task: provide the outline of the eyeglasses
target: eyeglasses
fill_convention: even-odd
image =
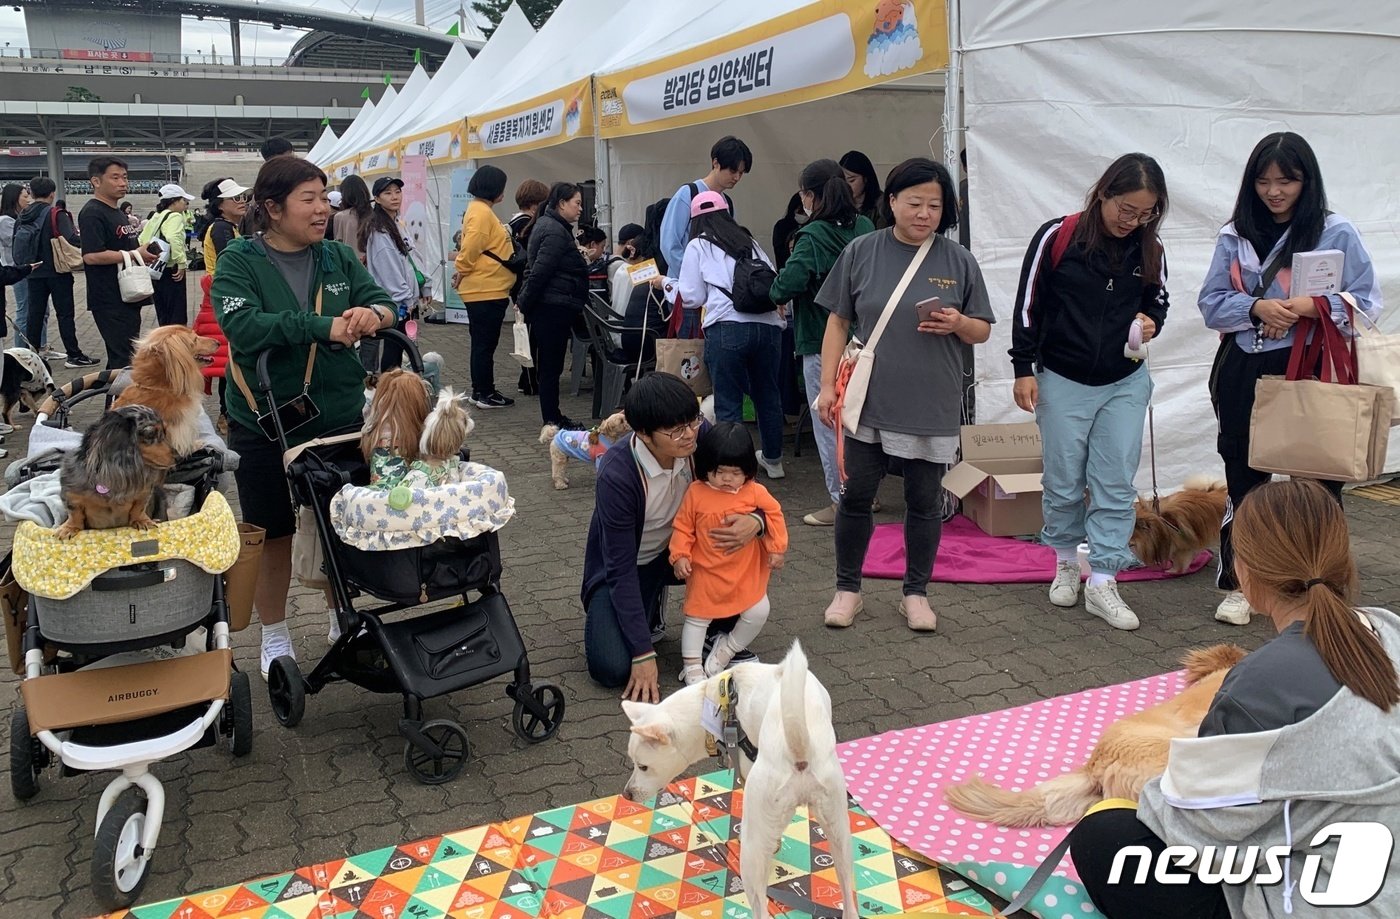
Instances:
[[[1117,199],[1107,199],[1114,204],[1119,219],[1124,222],[1130,222],[1136,225],[1145,225],[1151,223],[1160,217],[1160,209],[1155,207],[1149,211],[1139,211],[1130,207],[1126,207]]]
[[[703,422],[703,418],[697,418],[675,429],[658,431],[658,433],[663,434],[675,441],[681,440],[698,432]]]

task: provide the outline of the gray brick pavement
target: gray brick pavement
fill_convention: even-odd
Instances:
[[[305,721],[292,731],[275,724],[259,679],[254,678],[255,745],[251,755],[237,762],[217,748],[195,751],[154,767],[168,790],[167,814],[144,900],[160,899],[472,825],[616,793],[624,782],[626,734],[617,694],[592,685],[581,660],[583,620],[575,598],[593,494],[589,472],[575,468],[570,491],[552,490],[535,401],[522,397],[512,409],[478,412],[472,454],[508,474],[518,516],[501,534],[505,568],[502,585],[528,644],[535,676],[564,686],[569,714],[556,739],[535,747],[522,744],[509,728],[510,707],[500,680],[425,704],[427,716],[450,716],[468,728],[473,757],[462,777],[442,787],[420,787],[403,772],[398,700],[338,684],[309,699]],[[1136,633],[1118,633],[1081,611],[1050,607],[1040,585],[934,585],[930,597],[941,618],[937,634],[915,636],[897,614],[898,582],[877,580],[866,584],[866,611],[850,630],[828,631],[820,621],[832,587],[830,530],[801,526],[800,516],[824,501],[814,448],[800,459],[787,461],[788,478],[770,486],[787,511],[792,543],[789,563],[772,585],[773,617],[754,650],[773,659],[797,636],[833,697],[838,735],[844,739],[997,709],[1169,670],[1186,648],[1228,639],[1253,648],[1270,637],[1265,621],[1241,629],[1218,625],[1209,616],[1216,598],[1208,571],[1173,581],[1124,588],[1144,624]],[[0,791],[0,917],[82,916],[97,910],[88,888],[91,835],[103,776],[60,778],[50,772],[38,797],[22,805]],[[1367,602],[1400,607],[1400,511],[1368,500],[1349,498],[1348,504]],[[300,660],[310,662],[324,652],[325,621],[318,593],[296,589],[291,620]],[[466,384],[468,333],[463,326],[424,326],[424,345],[445,355],[449,383]],[[8,770],[8,716],[19,682],[4,673],[0,756]],[[663,675],[679,670],[679,613],[672,608],[672,639],[660,645]],[[256,673],[257,630],[234,636],[238,666]],[[896,479],[882,486],[883,521],[898,521],[902,507]],[[498,362],[499,388],[513,396],[516,371],[503,340]],[[79,334],[92,355],[103,353],[80,294]],[[564,411],[579,419],[588,415],[587,395],[565,399]],[[24,452],[24,430],[6,438],[11,460]],[[58,368],[60,381],[76,374]]]

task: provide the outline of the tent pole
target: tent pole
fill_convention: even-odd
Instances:
[[[594,132],[593,136],[595,168],[595,219],[597,226],[611,238],[613,220],[610,177],[611,157],[610,141],[600,135],[601,120],[596,90],[596,82],[590,77],[590,95],[592,102]]]
[[[944,162],[950,173],[955,187],[959,187],[962,174],[959,152],[963,146],[962,97],[962,41],[960,29],[960,0],[947,0],[949,47],[949,62],[945,78],[943,123],[944,145]]]

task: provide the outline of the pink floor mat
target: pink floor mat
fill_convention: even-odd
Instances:
[[[1039,544],[1007,537],[990,537],[964,516],[958,515],[944,524],[931,580],[952,583],[1048,583],[1053,580],[1056,560],[1054,549]],[[905,567],[905,556],[902,523],[876,525],[863,567],[863,575],[872,578],[903,579]],[[1136,568],[1121,572],[1117,578],[1122,581],[1157,580],[1175,576],[1162,569]],[[1206,565],[1212,557],[1210,552],[1204,550],[1196,557],[1187,573],[1194,573]]]
[[[996,784],[1022,790],[1083,764],[1106,725],[1172,697],[1185,688],[1183,674],[1174,673],[1059,697],[1017,708],[881,734],[841,744],[838,751],[851,793],[884,830],[913,850],[944,865],[1008,899],[1017,894],[1041,859],[1062,839],[1068,829],[1005,829],[966,818],[944,802],[942,787],[978,773]],[[1030,910],[1042,919],[1099,919],[1067,856],[1053,877],[1030,904]]]

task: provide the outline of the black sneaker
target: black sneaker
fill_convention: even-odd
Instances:
[[[72,369],[83,368],[97,365],[99,361],[81,353],[76,355],[66,357],[64,367]]]
[[[514,400],[507,397],[497,390],[485,395],[473,394],[470,400],[475,406],[485,409],[492,409],[508,407],[514,404]]]
[[[560,430],[575,431],[582,431],[587,429],[586,425],[561,415],[553,422]]]

